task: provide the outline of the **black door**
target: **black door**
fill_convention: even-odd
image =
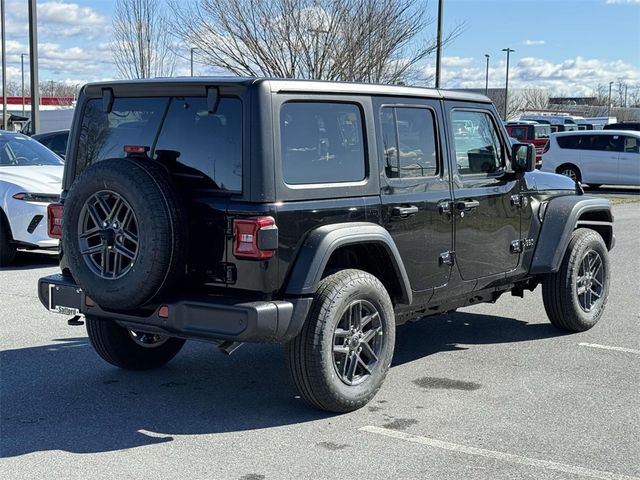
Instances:
[[[447,102],[446,107],[450,121],[458,123],[462,121],[468,126],[463,132],[455,132],[450,138],[452,157],[455,161],[453,183],[454,250],[461,277],[466,281],[510,271],[517,267],[519,259],[520,220],[521,212],[519,205],[520,181],[504,175],[506,164],[507,147],[502,136],[492,109],[471,109],[467,105]]]
[[[412,289],[417,292],[429,290],[447,283],[450,275],[450,265],[440,261],[440,255],[452,249],[452,223],[446,209],[450,201],[449,169],[443,159],[443,146],[439,140],[443,120],[439,103],[434,101],[410,99],[389,103],[384,99],[379,99],[376,105],[377,113],[379,150],[381,154],[381,183],[382,223],[392,236],[399,250],[410,280]]]

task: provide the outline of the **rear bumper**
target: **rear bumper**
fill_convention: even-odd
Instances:
[[[78,313],[112,320],[127,328],[142,331],[190,339],[211,340],[225,340],[243,342],[279,343],[288,341],[295,337],[301,329],[311,305],[312,298],[298,298],[279,301],[263,301],[253,302],[225,297],[202,297],[170,299],[154,310],[149,310],[130,312],[110,311],[93,304],[71,277],[58,274],[40,278],[38,286],[39,301],[49,310],[68,315]],[[165,319],[159,315],[160,307],[168,307],[168,314]]]

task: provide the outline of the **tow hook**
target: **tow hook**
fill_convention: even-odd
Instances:
[[[76,315],[68,320],[67,319],[67,324],[70,326],[81,326],[85,323],[82,319],[83,315]]]

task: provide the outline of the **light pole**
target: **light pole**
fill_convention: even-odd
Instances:
[[[22,53],[20,54],[21,60],[21,83],[22,105],[22,114],[24,117],[25,113],[25,95],[24,74],[24,57],[28,55],[27,53]]]
[[[37,30],[37,4],[36,0],[29,0],[28,8],[29,16],[29,40],[30,62],[30,76],[31,116],[31,134],[39,133],[40,125],[40,117],[39,113],[40,99],[38,80],[38,53]]]
[[[440,88],[441,60],[442,38],[442,24],[443,4],[443,0],[438,0],[438,19],[437,32],[436,55],[436,62],[435,85],[436,89]]]
[[[485,54],[486,60],[486,69],[485,88],[485,96],[488,96],[488,86],[489,66],[489,62],[490,56],[489,54]]]
[[[607,115],[610,119],[611,113],[611,96],[613,81],[609,82],[609,89],[608,108],[608,113]],[[609,120],[606,121],[609,122]]]
[[[508,105],[508,91],[509,69],[509,63],[510,53],[515,52],[515,50],[509,48],[505,48],[501,50],[507,53],[506,62],[506,69],[505,92],[505,97],[504,112],[503,119],[507,121]]]
[[[190,49],[190,76],[193,77],[194,75],[194,51],[197,48],[193,47],[191,48]]]
[[[7,120],[7,89],[6,74],[7,70],[6,65],[5,20],[5,4],[4,0],[0,0],[0,11],[1,47],[2,93],[2,121],[0,125],[1,129],[8,129]]]

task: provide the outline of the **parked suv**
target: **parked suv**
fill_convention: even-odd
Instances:
[[[530,143],[534,145],[536,150],[536,167],[540,168],[542,164],[542,154],[548,142],[551,132],[551,126],[548,124],[537,124],[528,122],[526,123],[508,123],[506,127],[508,134],[523,143]]]
[[[335,412],[351,411],[365,405],[378,391],[392,362],[396,325],[482,302],[494,302],[506,291],[518,296],[542,283],[545,310],[554,326],[575,332],[591,328],[602,316],[609,290],[609,251],[615,243],[609,201],[585,196],[577,184],[566,177],[534,171],[534,146],[510,143],[493,105],[482,95],[415,88],[308,81],[200,78],[96,83],[82,88],[69,144],[61,204],[50,207],[50,233],[62,237],[61,274],[40,279],[39,298],[49,311],[85,316],[88,336],[97,353],[108,362],[124,369],[148,369],[162,366],[174,357],[187,339],[215,341],[228,353],[244,342],[286,342],[292,376],[302,398],[314,407]],[[453,125],[466,126],[458,136]]]
[[[595,131],[568,132],[552,134],[548,149],[543,155],[543,170],[563,174],[576,181],[588,184],[593,188],[597,188],[603,184],[618,185],[633,185],[640,186],[640,132],[629,131],[601,130]]]

